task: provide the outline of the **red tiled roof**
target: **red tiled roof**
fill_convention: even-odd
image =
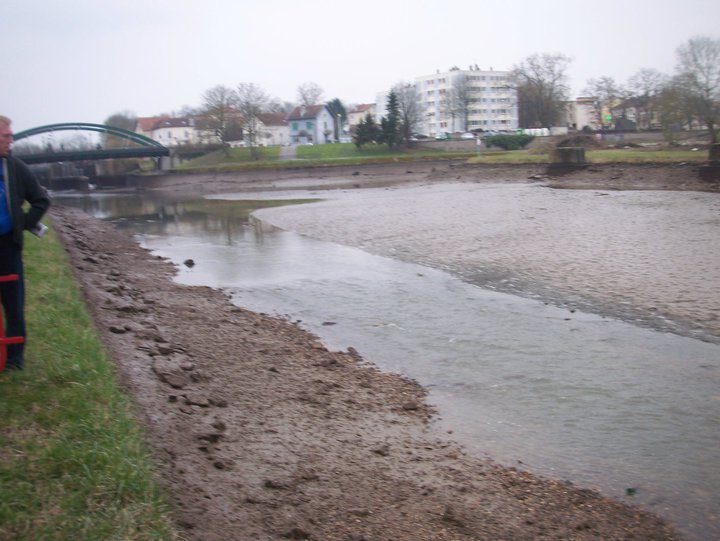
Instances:
[[[288,114],[283,112],[272,112],[270,113],[261,113],[257,114],[257,118],[266,126],[283,126],[287,125]]]
[[[168,117],[159,117],[145,117],[137,118],[136,125],[136,130],[147,132],[149,132],[153,130],[160,120]]]
[[[323,105],[312,105],[310,106],[299,106],[294,109],[288,116],[288,120],[295,120],[312,119],[316,118],[320,113],[327,106]]]
[[[156,124],[153,129],[165,128],[174,127],[185,127],[193,125],[188,118],[161,118]]]
[[[166,127],[185,127],[193,125],[189,118],[174,118],[166,116],[160,116],[158,117],[146,117],[138,118],[136,122],[136,130],[146,132],[150,132],[156,129]]]
[[[355,106],[355,108],[350,112],[355,113],[360,113],[365,112],[369,110],[374,107],[374,104],[359,104]]]

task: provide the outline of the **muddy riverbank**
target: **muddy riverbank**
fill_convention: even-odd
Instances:
[[[439,434],[431,422],[433,412],[424,404],[425,390],[409,380],[376,370],[353,351],[327,351],[319,341],[293,323],[246,311],[231,304],[220,291],[174,284],[172,265],[149,254],[113,227],[69,208],[55,207],[51,215],[124,385],[130,392],[157,459],[160,481],[177,507],[176,519],[188,540],[263,540],[296,539],[341,540],[656,539],[678,538],[659,518],[559,480],[548,480],[468,456],[449,434]],[[171,190],[180,195],[298,188],[313,189],[465,181],[554,182],[536,168],[477,170],[447,163],[401,165],[390,168],[309,171],[204,177],[174,176],[158,182],[153,189]],[[677,179],[678,170],[670,168],[653,182],[654,189],[693,189],[694,181]],[[623,188],[605,172],[604,189]],[[631,175],[627,188],[634,188],[640,177]],[[574,183],[595,182],[585,175]]]

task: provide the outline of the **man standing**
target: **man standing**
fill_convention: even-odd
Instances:
[[[11,282],[0,282],[0,293],[5,319],[5,335],[26,337],[24,309],[24,287],[22,254],[23,232],[36,226],[50,205],[48,196],[26,164],[11,155],[13,136],[10,119],[0,115],[0,158],[1,162],[0,175],[0,275],[18,274],[19,280]],[[7,358],[5,370],[19,370],[23,368],[24,343],[7,345]],[[26,201],[30,205],[26,212],[23,207]]]

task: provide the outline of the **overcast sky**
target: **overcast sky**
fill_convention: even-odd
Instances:
[[[675,67],[675,49],[698,34],[720,39],[720,0],[491,0],[367,0],[355,2],[330,0],[3,0],[0,12],[4,52],[0,56],[0,113],[13,118],[15,132],[45,124],[71,121],[101,123],[111,114],[127,111],[143,117],[201,105],[204,92],[214,86],[253,82],[281,101],[296,101],[298,85],[314,81],[324,90],[326,100],[338,97],[346,104],[373,102],[377,93],[386,92],[396,83],[456,66],[463,68],[476,64],[482,69],[508,70],[533,53],[562,53],[573,59],[568,72],[574,97],[581,94],[589,78],[608,75],[622,83],[641,68],[654,68],[670,75]]]

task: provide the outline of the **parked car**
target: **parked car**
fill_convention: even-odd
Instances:
[[[475,134],[468,132],[460,134],[462,135],[459,137],[464,140],[468,140],[475,139]]]
[[[448,140],[450,139],[450,135],[446,132],[439,132],[435,137],[436,140]]]

